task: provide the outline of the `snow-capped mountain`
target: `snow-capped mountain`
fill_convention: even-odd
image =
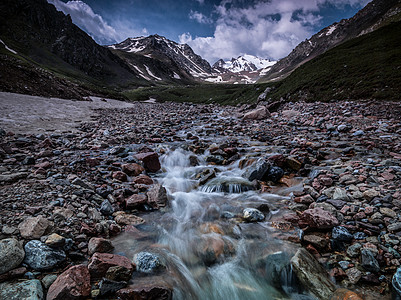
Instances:
[[[245,54],[236,58],[232,58],[232,59],[228,61],[224,61],[221,59],[214,64],[213,67],[216,71],[223,72],[226,70],[236,73],[245,71],[250,72],[262,69],[266,69],[271,67],[277,62],[266,59],[263,59],[252,55]]]
[[[197,78],[207,77],[212,73],[212,69],[209,63],[200,56],[195,53],[188,44],[179,44],[164,37],[157,35],[150,35],[152,36],[145,37],[129,38],[120,43],[109,46],[109,48],[122,51],[128,54],[135,54],[162,61],[181,70],[188,73],[188,75]],[[178,78],[179,76],[176,70],[172,73],[172,77]]]

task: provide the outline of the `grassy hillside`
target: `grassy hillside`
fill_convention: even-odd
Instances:
[[[369,34],[359,37],[344,43],[332,49],[299,67],[289,76],[276,84],[276,88],[268,96],[275,100],[282,98],[292,101],[302,99],[309,101],[320,101],[366,99],[382,99],[399,101],[401,93],[401,39],[399,35],[401,31],[401,22],[395,22]]]
[[[143,88],[128,91],[123,93],[128,99],[136,101],[143,101],[152,98],[162,101],[188,102],[197,103],[214,103],[234,105],[245,103],[255,103],[259,95],[260,95],[269,84],[241,85],[215,84],[201,84],[197,85],[189,85],[180,87],[174,86],[163,86]]]

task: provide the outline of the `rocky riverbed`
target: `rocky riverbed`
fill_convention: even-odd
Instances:
[[[133,103],[120,108],[117,102],[107,108],[100,108],[105,101],[96,100],[101,104],[72,113],[77,119],[74,127],[69,118],[51,118],[45,110],[19,109],[18,118],[1,122],[0,165],[1,204],[0,219],[0,299],[23,299],[29,295],[34,299],[84,299],[88,298],[151,299],[178,298],[175,287],[159,278],[167,271],[173,278],[176,271],[148,249],[129,257],[115,249],[120,237],[127,233],[139,243],[152,233],[148,226],[158,222],[178,204],[172,197],[173,187],[164,187],[162,178],[168,170],[164,158],[175,149],[185,150],[188,166],[203,166],[200,172],[193,174],[191,181],[199,190],[223,194],[251,191],[256,195],[277,194],[283,197],[239,210],[231,205],[228,209],[219,211],[198,227],[205,233],[214,235],[200,255],[204,268],[210,268],[240,254],[236,244],[239,239],[235,229],[247,224],[261,224],[276,239],[284,241],[296,250],[284,265],[291,264],[299,289],[295,292],[304,297],[327,299],[390,299],[392,293],[401,295],[401,269],[397,272],[401,262],[401,107],[398,103],[353,102],[331,103],[285,103],[275,112],[249,106],[231,107],[169,103]],[[237,170],[243,177],[233,185],[220,181],[216,183],[222,168]],[[269,279],[281,298],[290,297],[292,292],[283,287],[286,283]],[[3,112],[18,102],[18,95],[12,95],[14,102],[1,102]],[[40,120],[40,129],[27,123],[29,119]],[[285,267],[275,268],[279,278],[282,274]],[[155,242],[150,249],[164,248]],[[270,264],[264,262],[265,273]],[[245,285],[240,288],[252,293]],[[62,102],[68,107],[74,103]]]

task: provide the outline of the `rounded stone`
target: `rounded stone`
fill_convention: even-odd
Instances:
[[[165,266],[159,257],[155,254],[148,252],[140,252],[134,255],[134,262],[136,265],[137,271],[145,273],[151,273],[160,269],[165,268]]]
[[[37,240],[29,241],[25,246],[25,253],[26,253],[24,262],[28,264],[32,269],[41,271],[42,270],[46,270],[51,269],[66,260],[66,255],[64,251],[60,250],[53,249],[41,242]]]
[[[12,238],[7,238],[9,239],[4,239],[0,241],[0,274],[5,273],[17,267],[21,264],[24,259],[25,253],[22,247],[16,239]]]
[[[252,208],[245,208],[243,211],[243,219],[248,222],[256,222],[263,221],[265,218],[264,214],[260,211],[258,209]]]

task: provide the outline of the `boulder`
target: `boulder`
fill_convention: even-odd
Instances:
[[[19,229],[22,237],[26,239],[38,239],[43,235],[50,224],[50,223],[47,219],[42,216],[39,216],[35,217],[29,217],[22,222],[18,225],[18,229]]]
[[[371,251],[367,249],[362,248],[361,251],[361,264],[364,269],[368,271],[376,273],[380,271],[380,267],[378,262]]]
[[[43,289],[40,281],[36,279],[32,280],[29,280],[21,282],[7,282],[0,284],[0,299],[9,300],[43,300],[44,296]]]
[[[94,237],[90,239],[88,245],[88,254],[91,255],[92,255],[97,252],[103,253],[107,253],[112,252],[112,251],[114,248],[110,240],[102,238],[98,238]]]
[[[394,292],[394,294],[398,296],[399,297],[401,297],[401,267],[399,267],[396,272],[393,276],[392,280],[392,284]]]
[[[153,183],[153,181],[149,176],[142,174],[138,176],[133,178],[132,182],[136,184],[152,185]]]
[[[122,171],[125,173],[130,176],[137,176],[141,174],[145,169],[140,165],[135,163],[129,163],[131,164],[126,164],[122,165]]]
[[[242,175],[242,176],[250,181],[256,180],[260,180],[264,177],[265,173],[269,170],[270,166],[269,162],[267,162],[264,158],[260,158],[260,159],[246,170]]]
[[[271,116],[271,115],[268,109],[264,106],[260,106],[253,110],[244,114],[243,118],[246,120],[259,120],[264,119]]]
[[[136,225],[141,224],[145,222],[145,220],[139,217],[132,214],[127,213],[122,211],[120,211],[113,214],[115,222],[120,225]]]
[[[9,239],[4,239],[0,241],[0,274],[5,273],[17,267],[21,264],[24,259],[25,255],[23,248],[17,240],[13,238],[7,238]]]
[[[140,207],[147,203],[147,196],[144,194],[133,194],[133,195],[126,199],[125,200],[125,206],[127,210],[136,209],[139,207]]]
[[[283,177],[284,173],[283,169],[279,167],[275,166],[274,166],[270,168],[269,168],[265,175],[266,179],[275,183],[276,183]]]
[[[136,266],[137,271],[144,273],[151,273],[157,271],[166,267],[159,257],[159,256],[153,253],[147,252],[140,252],[136,254],[135,254],[133,260]]]
[[[88,267],[90,273],[93,278],[101,278],[105,276],[110,267],[120,266],[126,269],[131,275],[134,270],[134,267],[129,259],[123,256],[114,254],[104,253],[95,253],[91,258],[89,262]]]
[[[148,204],[152,206],[153,208],[157,209],[161,207],[165,207],[167,205],[168,201],[167,192],[166,190],[162,185],[158,184],[154,184],[151,189],[147,192]]]
[[[330,229],[334,227],[339,225],[339,222],[336,217],[335,217],[330,213],[320,208],[315,208],[311,209],[308,209],[303,212],[300,217],[300,220],[305,224],[311,228],[324,229]]]
[[[243,219],[248,222],[256,222],[263,221],[265,218],[264,214],[260,211],[258,209],[252,208],[245,208],[243,211]]]
[[[60,275],[58,277],[53,283],[50,287],[47,294],[46,300],[82,299],[87,299],[89,296],[91,291],[90,276],[89,272],[87,267],[83,265],[79,265],[71,267]]]
[[[312,255],[308,251],[303,248],[299,249],[291,260],[291,262],[293,269],[300,281],[302,285],[319,299],[329,299],[333,293],[335,289],[335,285],[331,282],[326,271]]]
[[[32,269],[41,271],[51,269],[55,267],[66,260],[66,255],[64,251],[60,250],[53,249],[41,242],[37,240],[29,241],[25,246],[25,257],[24,262],[29,265]]]
[[[154,152],[147,152],[143,153],[139,153],[135,155],[135,158],[143,162],[144,167],[146,171],[152,172],[156,172],[160,170],[161,167],[159,159],[158,154]]]

